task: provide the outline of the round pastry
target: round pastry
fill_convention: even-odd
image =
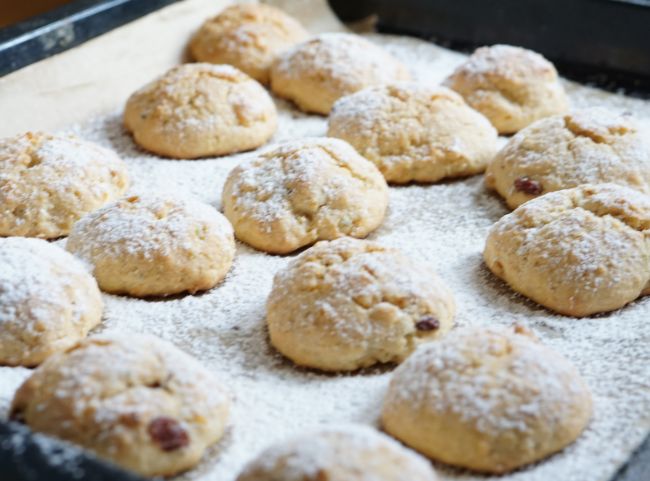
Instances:
[[[462,95],[470,106],[485,115],[502,135],[514,133],[537,120],[551,115],[564,113],[568,108],[568,102],[565,91],[559,81],[557,72],[553,64],[537,53],[522,48],[505,45],[478,48],[466,62],[459,66],[444,83]]]
[[[124,122],[127,129],[131,131],[137,144],[150,151],[163,156],[190,159],[199,157],[224,155],[256,148],[267,142],[275,132],[277,124],[277,111],[271,97],[259,83],[232,66],[199,63],[182,65],[173,68],[164,75],[132,94],[127,103],[124,114]]]
[[[383,404],[382,423],[387,432],[430,458],[453,465],[478,471],[500,474],[544,458],[575,441],[587,425],[592,414],[592,401],[590,391],[573,365],[560,355],[542,344],[524,328],[473,328],[458,329],[443,338],[421,348],[395,371]]]
[[[152,336],[129,333],[104,335],[84,340],[66,351],[48,358],[18,389],[11,405],[10,418],[26,423],[31,429],[75,443],[114,463],[145,476],[172,475],[194,466],[200,459],[208,446],[218,441],[223,435],[229,413],[230,400],[228,394],[212,374],[194,359],[171,344]]]
[[[293,101],[301,110],[327,115],[337,99],[372,85],[389,83],[410,78],[408,71],[401,63],[381,48],[359,36],[345,33],[327,33],[322,34],[295,46],[282,54],[271,68],[271,88],[275,94]]]
[[[435,481],[437,477],[433,469],[426,460],[383,434],[369,427],[353,425],[349,426],[331,427],[294,438],[266,449],[247,465],[238,477],[236,481],[397,481]]]
[[[401,362],[419,345],[444,335],[452,327],[455,308],[454,296],[430,268],[412,261],[397,250],[383,247],[377,243],[349,238],[342,238],[328,242],[320,242],[297,257],[275,276],[272,289],[267,301],[267,322],[271,343],[283,354],[299,365],[330,371],[351,371],[378,363]]]
[[[75,222],[85,214],[122,195],[128,187],[128,178],[126,166],[112,151],[69,135],[54,135],[41,132],[28,132],[14,137],[0,139],[0,236],[17,236],[38,237],[50,239],[67,235]]]
[[[483,172],[487,164],[494,156],[497,150],[497,132],[486,118],[466,105],[459,95],[449,89],[405,82],[381,86],[370,87],[340,99],[334,105],[328,121],[328,136],[340,138],[347,141],[362,155],[376,164],[388,182],[394,183],[423,182],[434,182],[444,178],[465,176]]]
[[[527,202],[495,223],[488,236],[484,252],[484,259],[490,270],[509,284],[514,290],[552,310],[565,315],[580,317],[617,309],[650,292],[650,197],[629,188],[612,184],[586,185],[575,188],[553,192]]]
[[[191,40],[190,49],[192,55],[197,61],[218,64],[231,64],[261,83],[268,83],[270,66],[279,54],[295,44],[308,38],[308,33],[297,20],[277,8],[263,4],[242,4],[227,7],[217,16],[206,21]]]
[[[627,186],[650,194],[650,146],[641,136],[632,120],[626,115],[618,115],[603,108],[589,108],[568,114],[549,117],[538,121],[522,130],[511,139],[488,166],[485,179],[488,187],[497,191],[513,209],[525,202],[544,193],[569,188],[588,183],[595,184],[609,182]]]
[[[373,164],[362,157],[344,141],[327,138],[310,138],[281,144],[241,164],[230,173],[224,186],[222,199],[225,215],[233,225],[238,238],[256,248],[270,253],[285,254],[320,240],[329,240],[343,236],[364,237],[377,228],[383,220],[388,205],[388,188],[381,174]]]
[[[39,364],[52,354],[66,349],[87,335],[88,331],[101,322],[103,303],[96,281],[87,271],[81,262],[60,247],[39,239],[11,237],[0,239],[0,365],[23,366],[31,367]]]
[[[209,205],[193,200],[167,196],[145,195],[128,197],[94,212],[81,219],[74,227],[67,241],[67,249],[91,265],[100,287],[103,291],[116,294],[125,294],[137,297],[171,295],[187,291],[191,293],[212,288],[225,277],[232,264],[235,253],[233,229],[225,217]]]

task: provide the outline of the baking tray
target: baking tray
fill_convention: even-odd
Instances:
[[[537,0],[517,1],[512,0],[447,2],[432,0],[372,0],[366,1],[330,0],[331,7],[345,21],[356,21],[374,15],[380,32],[414,35],[435,40],[443,45],[466,50],[479,45],[495,43],[513,43],[538,50],[557,63],[562,74],[611,89],[626,89],[628,93],[650,98],[650,1],[582,0],[562,3],[562,16],[557,15],[559,2]],[[177,0],[78,0],[66,6],[18,25],[0,30],[0,75],[72,47]],[[70,445],[39,434],[35,435],[20,424],[0,421],[0,480],[5,481],[56,481],[69,479],[135,481],[142,479]],[[647,438],[613,477],[612,481],[650,481],[650,438]],[[575,18],[584,18],[580,28],[565,23]],[[61,458],[75,458],[75,463],[60,463]],[[587,43],[591,48],[579,48]]]
[[[612,91],[625,90],[625,94],[650,99],[650,0],[459,0],[330,0],[331,9],[344,21],[353,22],[374,17],[379,32],[411,35],[428,39],[446,47],[467,51],[483,45],[503,43],[521,46],[538,51],[554,62],[563,76]]]
[[[0,77],[45,58],[73,47],[178,0],[76,0],[59,8],[11,26],[0,29]]]

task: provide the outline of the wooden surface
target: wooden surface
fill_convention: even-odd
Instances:
[[[72,3],[72,0],[3,0],[0,3],[0,28],[22,21],[30,17],[41,14],[68,3]]]

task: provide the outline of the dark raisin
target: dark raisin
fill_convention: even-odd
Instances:
[[[9,420],[12,421],[25,424],[25,419],[24,412],[18,409],[11,411],[9,415]]]
[[[514,185],[516,190],[531,195],[540,195],[543,191],[542,185],[537,181],[531,179],[527,177],[521,177],[514,180]]]
[[[439,329],[440,325],[438,320],[431,316],[424,317],[415,324],[416,329],[422,331],[430,331]]]
[[[172,451],[188,445],[190,440],[189,435],[176,419],[168,417],[162,416],[154,418],[149,424],[148,432],[152,440],[164,451]]]

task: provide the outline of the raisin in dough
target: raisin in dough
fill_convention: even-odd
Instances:
[[[231,266],[235,255],[234,237],[232,227],[224,216],[210,206],[196,200],[156,194],[148,194],[126,198],[96,211],[76,223],[68,239],[67,249],[91,265],[100,287],[105,292],[130,295],[137,297],[171,295],[187,291],[191,293],[212,288],[224,278]]]
[[[207,20],[193,37],[190,44],[190,50],[196,61],[217,64],[231,64],[258,81],[265,84],[269,82],[269,73],[271,65],[278,55],[297,43],[307,39],[308,33],[297,20],[277,8],[263,4],[244,4],[229,6],[216,16]]]
[[[269,140],[277,128],[277,111],[271,97],[259,83],[232,66],[198,63],[178,66],[171,69],[167,73],[136,91],[128,100],[124,114],[125,127],[133,134],[135,142],[145,149],[160,155],[177,158],[190,159],[207,156],[218,156],[257,148]]]
[[[437,477],[429,463],[423,458],[376,430],[365,426],[350,425],[324,428],[316,432],[304,434],[270,447],[262,452],[244,468],[236,481],[424,481],[436,481]]]
[[[477,50],[446,79],[445,84],[462,95],[469,105],[487,117],[501,134],[510,134],[516,132],[537,120],[551,115],[564,113],[568,108],[568,102],[565,91],[559,81],[557,72],[553,64],[536,52],[507,45],[496,45],[489,47],[482,47]]]
[[[112,151],[69,135],[55,135],[42,132],[29,132],[0,140],[0,236],[21,236],[51,239],[67,235],[75,222],[84,215],[121,196],[126,190],[129,183],[126,165]]]
[[[325,115],[329,113],[335,101],[341,97],[355,92],[365,87],[402,80],[408,80],[410,76],[407,69],[397,60],[381,48],[359,36],[345,33],[324,33],[297,45],[280,55],[271,68],[271,88],[275,94],[293,101],[301,110]]]
[[[223,190],[222,199],[225,215],[233,224],[237,238],[256,248],[270,253],[285,254],[320,240],[334,239],[343,236],[364,237],[377,228],[384,218],[388,203],[388,188],[381,174],[373,164],[361,156],[345,141],[327,138],[311,138],[280,144],[254,158],[243,162],[229,174]]]
[[[582,184],[594,184],[610,182],[630,187],[650,195],[650,143],[645,140],[630,117],[601,108],[590,108],[575,111],[570,114],[553,116],[537,121],[519,132],[507,143],[487,168],[485,179],[487,187],[497,191],[512,209],[533,198],[548,192],[575,187]]]
[[[342,238],[328,242],[320,242],[300,255],[275,275],[272,290],[267,301],[267,321],[271,342],[280,352],[299,365],[330,371],[348,371],[386,362],[401,362],[419,345],[444,335],[452,326],[455,307],[453,295],[430,268],[412,261],[397,250],[383,247],[377,243],[349,238]]]
[[[101,322],[103,306],[101,295],[95,280],[80,261],[60,247],[39,239],[16,237],[0,239],[0,364],[15,366],[36,366],[52,354],[66,349],[85,337],[90,330]]]
[[[490,230],[484,252],[485,262],[492,272],[504,280],[516,291],[552,310],[565,315],[581,317],[617,309],[650,292],[650,197],[629,188],[612,184],[582,186],[547,194],[527,202],[498,221]]]
[[[145,476],[172,475],[190,468],[200,460],[206,448],[219,440],[224,433],[230,409],[230,397],[213,375],[196,360],[169,343],[153,336],[133,333],[110,333],[84,340],[63,353],[51,357],[28,378],[17,391],[11,405],[10,418],[26,423],[31,429],[75,443],[114,463]]]
[[[403,82],[388,85],[370,87],[337,100],[328,119],[328,136],[340,138],[347,141],[363,156],[375,163],[388,182],[399,184],[411,182],[434,182],[446,178],[472,175],[483,172],[497,150],[497,132],[486,118],[468,106],[458,94],[444,87],[433,87],[414,83]]]
[[[542,344],[525,329],[485,328],[470,327],[456,330],[445,337],[422,347],[395,371],[384,401],[382,419],[386,431],[411,447],[435,460],[473,470],[500,474],[542,459],[575,441],[587,425],[592,413],[592,401],[590,391],[573,365],[560,355]]]

